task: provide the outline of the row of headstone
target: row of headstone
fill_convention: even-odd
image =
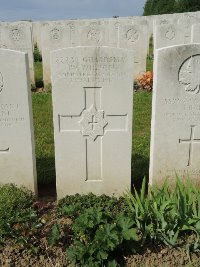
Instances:
[[[87,193],[92,192],[96,194],[121,195],[125,190],[130,189],[131,181],[132,110],[132,80],[133,64],[131,51],[125,49],[105,47],[78,47],[57,50],[52,52],[51,56],[53,91],[53,107],[57,194],[58,198],[77,193]],[[200,44],[188,44],[158,49],[155,54],[154,73],[154,87],[152,108],[150,171],[150,184],[160,184],[167,178],[172,182],[177,174],[182,179],[190,177],[193,182],[199,184],[200,172],[200,124]],[[0,147],[0,182],[5,183],[12,182],[18,185],[23,185],[35,192],[37,191],[32,114],[28,67],[28,58],[26,53],[0,49],[0,130],[1,134]]]
[[[143,17],[136,17],[89,20],[66,20],[60,21],[32,22],[25,21],[12,23],[0,22],[0,47],[29,53],[28,54],[29,60],[29,66],[31,83],[34,84],[33,50],[35,42],[42,54],[43,60],[43,77],[45,85],[51,84],[50,65],[50,51],[67,47],[86,46],[105,46],[129,49],[132,53],[132,58],[134,62],[134,66],[133,79],[140,73],[146,71],[146,58],[149,46],[149,39],[152,34],[154,35],[154,45],[155,49],[174,45],[191,43],[196,42],[200,42],[198,26],[200,22],[200,12],[192,12],[190,13],[184,13],[163,15]]]
[[[148,50],[148,26],[146,20],[141,17],[141,19],[135,20],[132,18],[108,19],[100,20],[82,20],[50,22],[43,23],[41,30],[41,41],[43,64],[43,79],[45,84],[51,83],[50,71],[50,51],[67,47],[88,46],[105,46],[130,49],[133,52],[131,56],[134,63],[134,71],[133,76],[134,78],[137,74],[146,70],[146,58]]]
[[[130,51],[122,49],[105,47],[81,47],[58,50],[54,52],[51,57],[53,88],[53,101],[55,141],[57,194],[58,199],[68,194],[93,192],[97,194],[120,195],[130,187],[131,167],[132,114],[132,79],[133,63]],[[0,183],[11,183],[27,187],[37,194],[37,186],[34,145],[32,112],[28,66],[28,55],[22,52],[5,49],[0,49],[0,137]]]

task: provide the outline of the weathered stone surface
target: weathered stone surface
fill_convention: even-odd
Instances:
[[[134,69],[133,77],[146,70],[146,58],[148,50],[149,40],[148,26],[146,18],[142,17],[134,18],[101,19],[95,20],[75,20],[51,22],[46,22],[42,27],[41,33],[42,41],[43,69],[43,75],[45,84],[51,83],[50,72],[50,51],[67,47],[88,46],[105,46],[123,48],[133,51]],[[53,35],[53,29],[57,31]]]
[[[200,22],[200,18],[199,16],[200,12],[191,12],[186,13],[183,13],[181,17],[178,21],[178,22],[182,29],[182,32],[184,36],[184,44],[190,44],[192,40],[192,25]]]
[[[50,22],[46,22],[42,24],[41,33],[42,53],[43,65],[43,78],[45,85],[47,85],[51,83],[50,65],[50,51],[66,47],[70,47],[73,46],[72,40],[73,36],[74,25],[73,22],[67,21],[69,22],[59,21],[56,22],[54,21]]]
[[[125,48],[131,50],[133,54],[134,70],[133,76],[134,78],[139,74],[146,71],[146,60],[148,49],[149,43],[149,39],[148,28],[146,23],[140,23],[136,21],[132,20],[130,24],[122,24],[119,31],[119,47],[121,48]]]
[[[13,183],[19,186],[24,186],[36,193],[37,193],[36,167],[35,162],[34,142],[33,133],[32,111],[30,87],[28,65],[28,57],[26,53],[4,49],[0,49],[0,171],[0,183]]]
[[[121,195],[125,190],[130,189],[131,175],[132,111],[132,78],[133,64],[130,51],[121,49],[104,47],[80,47],[57,50],[52,52],[51,65],[52,63],[52,81],[55,145],[56,169],[57,191],[58,198],[64,197],[66,194],[85,193],[92,192],[96,194]]]
[[[28,22],[16,22],[12,23],[1,23],[0,47],[8,49],[15,50],[28,53],[29,64],[30,78],[32,84],[36,83],[35,82],[34,78],[33,53],[32,32],[32,23]]]
[[[192,27],[192,36],[191,34],[192,43],[200,43],[200,23],[196,24],[193,24]]]
[[[178,24],[176,19],[170,21],[168,20],[159,20],[159,24],[157,21],[154,30],[154,49],[156,49],[169,46],[184,44],[184,33],[180,24]]]
[[[108,21],[101,19],[103,20],[90,20],[84,21],[86,20],[80,21],[82,20],[79,21],[78,28],[80,39],[77,38],[77,45],[86,46],[109,46],[109,21],[107,20]]]
[[[170,180],[175,178],[175,172],[181,178],[189,176],[194,181],[199,183],[200,179],[200,103],[200,45],[196,44],[191,45],[187,45],[177,46],[160,49],[155,53],[154,78],[154,88],[152,116],[152,126],[150,168],[150,184],[161,183],[167,176]]]

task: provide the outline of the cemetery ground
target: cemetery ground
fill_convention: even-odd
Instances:
[[[153,189],[147,193],[146,182],[143,177],[148,177],[150,134],[151,104],[152,93],[139,91],[134,94],[134,105],[133,152],[132,180],[137,190],[133,190],[133,195],[127,193],[124,198],[117,199],[104,196],[97,197],[91,194],[83,196],[78,195],[72,196],[67,196],[57,204],[55,197],[55,171],[51,93],[32,93],[36,145],[37,167],[39,187],[39,199],[32,198],[31,194],[24,189],[18,189],[11,185],[0,187],[0,239],[1,243],[0,252],[0,266],[76,266],[130,266],[142,267],[147,266],[199,266],[199,239],[200,229],[199,225],[200,211],[200,193],[189,184],[184,190],[183,184],[178,181],[177,186],[173,192],[169,191],[167,184],[161,189]],[[66,262],[70,260],[71,264]]]

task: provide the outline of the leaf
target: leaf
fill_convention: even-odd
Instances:
[[[99,258],[98,256],[98,258],[102,260],[106,260],[108,257],[108,253],[103,250],[100,250],[98,253]],[[102,249],[103,249],[103,248],[102,247]]]
[[[114,260],[110,261],[109,260],[107,267],[117,267],[117,262]]]
[[[122,232],[123,237],[125,240],[129,240],[138,241],[138,239],[137,230],[133,228],[125,230]]]
[[[61,234],[61,233],[60,227],[57,223],[53,225],[52,230],[48,238],[48,244],[51,246],[55,244],[60,238]]]

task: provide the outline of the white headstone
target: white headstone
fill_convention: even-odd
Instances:
[[[132,79],[133,65],[130,51],[121,49],[105,47],[77,47],[53,51],[51,60],[52,72],[52,82],[54,126],[56,169],[57,191],[58,198],[77,193],[87,193],[92,192],[96,194],[121,195],[125,190],[130,189],[131,179],[131,160],[132,126]]]
[[[47,85],[51,83],[51,79],[50,60],[50,51],[66,47],[73,46],[72,40],[73,36],[73,31],[74,29],[73,22],[69,22],[69,23],[62,21],[53,21],[51,22],[46,22],[42,25],[41,32],[42,53],[43,67],[43,76],[44,84]]]
[[[108,46],[109,44],[109,32],[108,21],[104,20],[95,20],[81,21],[80,19],[79,24],[79,28],[78,26],[79,34],[80,38],[77,41],[77,45],[86,46]]]
[[[136,24],[129,24],[121,25],[120,29],[119,38],[119,47],[121,48],[125,48],[131,50],[133,54],[133,58],[132,59],[134,63],[134,70],[133,77],[135,78],[139,74],[146,71],[146,60],[148,49],[149,41],[149,37],[147,24],[138,24],[134,23]]]
[[[30,78],[32,84],[36,83],[35,82],[34,75],[34,67],[33,63],[34,63],[33,57],[33,53],[32,32],[32,23],[28,22],[15,22],[13,23],[2,23],[0,27],[1,27],[1,31],[0,40],[1,48],[3,48],[20,51],[23,52],[28,53],[29,64]]]
[[[200,45],[198,44],[176,46],[157,50],[155,55],[154,76],[154,89],[152,113],[151,144],[150,169],[150,184],[161,183],[166,177],[173,180],[176,174],[181,178],[189,176],[193,181],[199,182],[200,180],[200,96]]]
[[[36,167],[35,162],[34,142],[33,131],[32,111],[31,98],[28,64],[28,57],[26,53],[4,49],[0,49],[0,171],[0,183],[13,183],[19,186],[24,186],[36,193],[37,193]]]
[[[164,47],[176,45],[184,44],[184,33],[181,25],[176,23],[176,21],[173,22],[175,23],[169,23],[157,25],[159,24],[157,24],[154,29],[155,30],[154,35],[154,49],[158,49]]]
[[[192,43],[200,43],[200,23],[196,24],[193,24],[192,27],[192,38],[191,36],[192,40]]]
[[[182,31],[184,36],[184,44],[190,44],[192,40],[191,41],[192,31],[192,25],[200,22],[200,18],[198,16],[199,12],[189,12],[187,13],[183,13],[181,18],[180,18],[178,22],[181,27],[182,27]]]

